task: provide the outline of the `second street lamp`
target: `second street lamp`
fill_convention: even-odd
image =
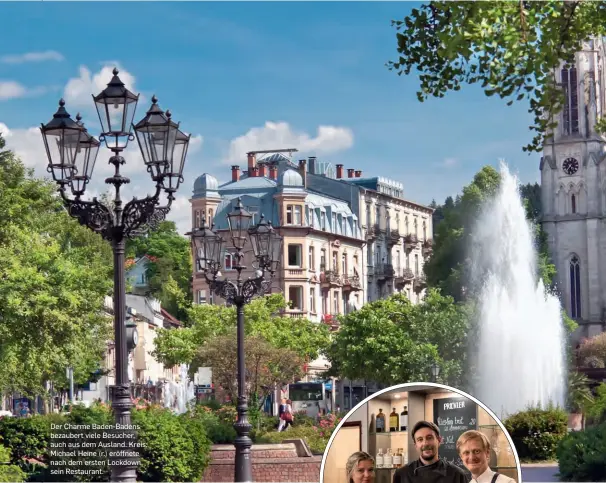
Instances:
[[[70,215],[111,243],[114,257],[114,299],[115,375],[111,404],[117,423],[129,428],[132,404],[128,370],[128,353],[126,320],[125,247],[126,239],[144,234],[163,220],[170,209],[175,193],[183,180],[182,173],[190,137],[179,130],[179,124],[172,121],[169,112],[165,113],[159,108],[155,96],[146,115],[135,127],[132,123],[139,96],[129,91],[118,77],[118,70],[114,69],[112,79],[101,93],[93,97],[102,127],[100,138],[112,152],[109,162],[114,168],[114,175],[104,180],[115,187],[114,199],[107,205],[94,198],[90,201],[81,199],[91,178],[100,144],[86,129],[78,116],[75,122],[65,109],[65,103],[62,99],[50,123],[40,126],[49,163],[48,170],[59,187],[59,192]],[[120,188],[131,181],[120,173],[120,168],[126,161],[121,155],[133,136],[134,128],[147,169],[157,187],[153,195],[123,203]],[[112,481],[136,481],[137,458],[124,458],[130,464],[123,465],[110,461]],[[167,204],[160,207],[160,194],[166,192]],[[67,193],[69,187],[72,197]]]
[[[236,306],[237,320],[237,372],[238,384],[237,421],[234,426],[238,435],[234,444],[236,450],[235,465],[235,482],[252,482],[252,462],[250,452],[252,441],[249,435],[252,428],[248,420],[248,402],[246,392],[245,356],[244,347],[244,306],[255,297],[264,295],[269,292],[272,280],[279,266],[282,255],[283,239],[262,215],[258,225],[250,226],[253,217],[242,205],[241,200],[237,199],[234,209],[227,216],[230,237],[232,242],[229,248],[235,259],[233,267],[237,272],[236,280],[220,279],[222,262],[224,258],[224,250],[225,240],[202,220],[202,226],[193,230],[191,234],[197,267],[203,272],[210,290],[223,299],[227,304]],[[255,271],[252,277],[243,280],[242,271],[247,268],[243,265],[246,243],[250,239],[255,260],[250,264]]]

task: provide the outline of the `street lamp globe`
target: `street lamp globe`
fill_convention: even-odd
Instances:
[[[283,238],[278,234],[271,224],[265,218],[263,214],[258,224],[249,228],[249,235],[254,255],[257,260],[260,271],[268,271],[273,275],[279,265],[281,258]]]
[[[76,168],[76,158],[81,154],[80,143],[86,139],[85,128],[73,120],[65,108],[65,102],[62,98],[59,102],[59,107],[51,120],[46,125],[42,124],[40,128],[49,163],[47,169],[55,181],[63,188],[69,181],[73,175]]]
[[[437,362],[434,362],[431,369],[434,380],[434,382],[436,381],[440,373],[440,367]]]
[[[132,121],[134,117],[139,96],[128,90],[118,76],[118,69],[114,68],[112,78],[105,89],[97,95],[93,97],[102,128],[102,133],[100,138],[105,141],[107,148],[118,151],[125,149],[131,137],[131,131]]]
[[[179,131],[179,124],[173,121],[159,106],[157,97],[153,96],[151,106],[144,118],[139,121],[133,128],[146,166],[154,181],[159,182],[163,181],[167,166],[172,159],[175,147],[177,135]]]
[[[176,192],[184,179],[182,175],[186,158],[191,135],[183,133],[181,130],[177,129],[174,147],[172,155],[169,159],[167,164],[163,181],[163,189],[172,197],[174,192]],[[166,114],[170,120],[171,113],[168,110]]]
[[[236,250],[241,250],[245,247],[249,227],[252,219],[252,214],[246,210],[243,206],[240,198],[239,197],[233,211],[227,214],[229,230],[231,235],[233,245]]]
[[[77,124],[83,128],[84,132],[80,134],[79,149],[78,155],[75,160],[74,174],[69,181],[70,187],[74,196],[79,196],[83,195],[87,185],[91,179],[99,150],[100,142],[88,133],[82,122],[82,118],[78,112],[76,118]]]
[[[212,227],[207,227],[205,217],[202,217],[202,222],[200,227],[187,234],[192,238],[196,255],[199,270],[206,272],[214,276],[218,276],[221,265],[221,256],[223,251],[224,239],[218,234],[212,230]]]

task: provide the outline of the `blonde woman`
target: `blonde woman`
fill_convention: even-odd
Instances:
[[[465,466],[471,473],[473,478],[470,483],[515,483],[515,480],[502,474],[497,473],[491,470],[488,465],[490,454],[491,446],[490,442],[485,434],[479,431],[473,430],[469,430],[461,435],[458,439],[456,444],[456,448]]]
[[[347,483],[374,483],[375,479],[375,465],[374,458],[368,453],[360,451],[352,454],[348,459],[346,465],[347,479]]]

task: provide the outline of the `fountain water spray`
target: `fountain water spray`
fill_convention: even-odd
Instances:
[[[195,400],[194,383],[188,378],[188,366],[184,364],[181,364],[180,369],[180,378],[179,382],[167,381],[164,387],[164,406],[174,411],[179,414],[185,413],[188,409],[187,405]]]
[[[504,417],[525,409],[529,406],[564,405],[566,368],[565,355],[565,334],[562,321],[560,302],[556,296],[546,291],[543,282],[537,277],[537,264],[532,225],[528,222],[519,192],[518,179],[509,172],[505,163],[501,162],[501,184],[497,195],[486,204],[474,227],[470,255],[472,263],[471,279],[479,294],[480,336],[476,365],[479,375],[475,395],[499,416]]]

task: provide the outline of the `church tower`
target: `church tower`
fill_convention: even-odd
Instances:
[[[557,287],[561,295],[562,304],[569,316],[580,324],[575,338],[590,337],[605,330],[606,306],[606,183],[606,138],[595,133],[595,122],[606,114],[606,89],[604,84],[606,48],[603,38],[586,41],[581,51],[576,54],[574,65],[561,65],[554,75],[566,94],[565,106],[556,120],[558,124],[545,144],[540,166],[543,213],[543,227],[547,234],[550,253],[557,269]]]

